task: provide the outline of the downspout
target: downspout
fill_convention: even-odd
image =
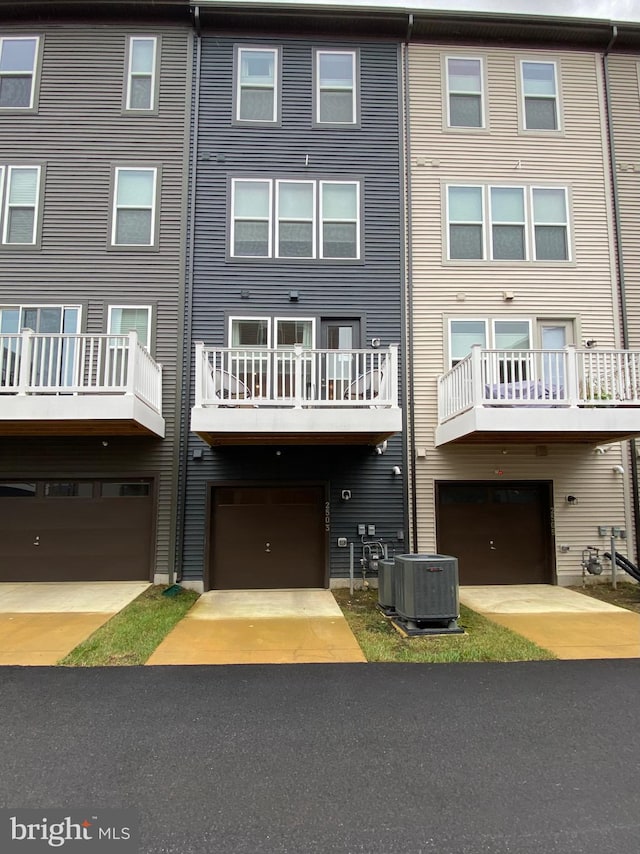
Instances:
[[[604,99],[606,108],[607,134],[610,156],[610,165],[613,195],[613,211],[617,261],[617,273],[621,315],[623,349],[629,349],[629,334],[623,247],[620,216],[620,207],[616,166],[615,143],[613,131],[609,70],[608,65],[608,56],[618,36],[618,29],[616,25],[612,25],[612,36],[603,54]],[[637,441],[631,438],[630,443],[632,494],[634,525],[635,558],[637,564],[640,558],[640,505],[638,459]]]
[[[183,335],[187,363],[182,365],[183,375],[183,384],[180,419],[180,452],[182,464],[179,473],[177,517],[176,522],[176,559],[175,564],[178,575],[178,580],[182,580],[183,562],[184,531],[186,515],[186,501],[190,402],[191,396],[192,349],[191,345],[193,310],[193,297],[195,238],[195,225],[198,149],[200,101],[201,60],[202,47],[201,34],[200,9],[197,5],[192,11],[195,42],[195,78],[193,92],[192,134],[190,170],[190,194],[188,216],[187,270]]]
[[[409,465],[404,469],[410,472],[410,505],[412,534],[411,543],[411,552],[418,553],[418,525],[416,486],[417,486],[414,398],[414,365],[413,280],[412,226],[412,206],[410,119],[409,66],[409,54],[408,50],[412,35],[414,20],[413,14],[409,12],[407,26],[406,42],[403,52],[403,90],[404,112],[403,130],[404,140],[404,196],[406,232],[405,288],[403,314],[406,318],[403,330],[403,346],[407,366],[406,373],[407,379],[404,405],[407,437],[406,447]]]

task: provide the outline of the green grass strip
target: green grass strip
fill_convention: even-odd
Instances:
[[[166,586],[151,586],[57,663],[61,666],[97,666],[142,665],[171,630],[182,618],[198,598],[198,593],[188,590],[183,590],[173,597],[161,595]]]
[[[553,653],[536,645],[531,641],[463,606],[458,625],[466,631],[464,635],[403,638],[392,626],[390,622],[376,608],[377,590],[356,590],[351,597],[348,590],[335,589],[334,594],[367,660],[371,662],[407,662],[428,663],[514,661],[545,660],[557,658]]]

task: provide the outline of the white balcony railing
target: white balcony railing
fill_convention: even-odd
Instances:
[[[439,423],[443,423],[474,407],[510,407],[567,408],[619,406],[640,407],[640,351],[624,350],[579,350],[572,346],[559,350],[528,349],[524,350],[505,350],[485,349],[475,344],[471,353],[438,380]]]
[[[26,330],[17,335],[0,335],[0,395],[14,395],[20,397],[39,395],[119,395],[137,397],[160,416],[162,408],[162,369],[139,342],[135,331],[124,335],[42,334]]]
[[[196,343],[195,407],[313,408],[398,408],[398,345],[378,350],[327,350],[307,349],[297,345],[288,349],[208,348],[202,343]]]

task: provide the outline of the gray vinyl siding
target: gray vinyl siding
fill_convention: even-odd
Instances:
[[[166,439],[118,437],[97,437],[63,438],[4,438],[0,446],[0,471],[3,475],[118,476],[134,473],[158,475],[155,572],[166,573],[173,560],[175,486],[172,470],[177,439],[177,383],[180,359],[179,329],[184,285],[184,224],[186,220],[185,146],[188,139],[191,33],[187,25],[142,26],[99,22],[94,24],[66,23],[57,26],[0,28],[0,33],[37,34],[44,38],[38,112],[32,115],[9,114],[0,116],[0,163],[44,163],[42,236],[39,250],[0,247],[0,303],[82,304],[82,332],[97,334],[107,331],[108,305],[153,305],[153,336],[149,347],[154,358],[163,365],[163,413],[166,423]],[[159,246],[157,251],[109,248],[113,165],[157,165],[161,182],[158,188]],[[131,115],[122,111],[128,35],[137,34],[159,36],[159,101],[156,113]]]
[[[216,38],[204,34],[203,39],[197,172],[192,342],[189,370],[193,372],[193,342],[201,340],[210,346],[227,346],[228,316],[243,315],[361,318],[361,347],[369,346],[372,337],[379,337],[383,346],[401,341],[401,183],[399,126],[398,45],[390,42],[373,43],[299,39]],[[396,536],[404,529],[402,478],[392,476],[392,466],[402,464],[402,438],[393,437],[384,456],[367,447],[287,447],[277,456],[275,447],[205,449],[203,461],[193,462],[191,451],[203,442],[191,434],[188,457],[184,565],[184,578],[200,579],[202,573],[205,535],[210,521],[206,517],[206,482],[231,481],[323,482],[329,484],[331,501],[330,560],[332,577],[348,574],[349,551],[336,545],[338,536],[358,542],[357,523],[376,524],[376,534],[398,552],[409,546]],[[305,261],[269,259],[227,260],[229,178],[246,176],[307,179],[362,178],[364,202],[362,228],[364,252],[360,262]],[[278,126],[241,127],[233,125],[233,57],[235,44],[282,47],[281,121]],[[360,124],[354,128],[313,127],[313,66],[314,48],[358,49],[360,60]],[[341,489],[351,489],[353,497],[348,503],[340,500]],[[289,290],[299,290],[299,303],[289,302]],[[242,289],[250,291],[249,299],[240,299]]]

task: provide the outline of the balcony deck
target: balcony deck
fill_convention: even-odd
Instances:
[[[571,346],[560,350],[490,350],[475,345],[469,355],[438,380],[438,425],[436,431],[436,446],[452,443],[582,443],[595,445],[640,436],[640,351],[620,350],[579,350]]]
[[[125,335],[38,334],[26,330],[18,335],[0,335],[0,435],[37,435],[60,436],[93,435],[141,435],[164,437],[165,427],[161,406],[162,392],[162,369],[139,343],[135,331]]]
[[[209,349],[199,342],[196,346],[196,373],[195,404],[191,412],[191,429],[210,445],[336,444],[343,445],[377,445],[402,429],[402,415],[398,405],[398,361],[397,346],[379,350],[310,350],[298,346],[288,349]]]

